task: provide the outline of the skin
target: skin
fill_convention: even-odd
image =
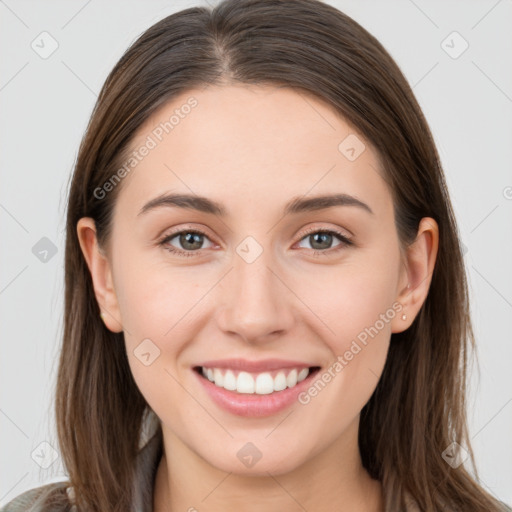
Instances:
[[[383,510],[382,487],[363,469],[357,443],[360,411],[374,391],[385,363],[391,334],[408,329],[426,298],[437,253],[439,229],[432,218],[421,220],[416,241],[402,254],[394,221],[392,198],[381,173],[378,156],[369,143],[327,105],[316,98],[284,88],[228,85],[190,90],[161,107],[136,134],[131,147],[138,148],[154,128],[192,95],[199,103],[124,179],[114,212],[112,236],[108,251],[98,249],[94,221],[85,217],[78,222],[77,233],[93,279],[96,296],[108,330],[123,332],[131,369],[137,385],[162,422],[165,452],[158,468],[154,491],[154,508],[157,512],[194,510],[295,511]],[[348,349],[358,334],[392,308],[393,303],[401,303],[404,309],[395,315],[317,396],[305,405],[297,403],[277,414],[263,418],[241,418],[223,410],[210,400],[191,368],[204,360],[234,357],[253,359],[278,358],[299,360],[327,368]],[[137,216],[143,204],[164,192],[194,193],[221,202],[228,211],[228,217],[166,206]],[[350,193],[371,207],[374,215],[352,205],[282,216],[283,207],[291,198],[335,193]],[[174,228],[203,230],[207,235],[198,240],[200,256],[175,256],[157,243]],[[310,228],[337,229],[354,243],[336,251],[341,242],[335,237],[319,246],[305,230]],[[367,147],[355,161],[349,161],[337,147],[350,134],[355,134]],[[132,353],[146,337],[161,349],[160,356],[147,367]],[[250,264],[240,257],[235,248],[249,235],[262,247],[262,254]],[[246,468],[236,454],[248,441],[257,446],[263,456],[254,466]],[[166,244],[185,251],[194,252],[176,237]]]

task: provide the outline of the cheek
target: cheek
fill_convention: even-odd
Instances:
[[[188,321],[195,305],[205,293],[206,288],[194,270],[177,267],[173,268],[161,260],[154,263],[150,258],[146,259],[142,256],[130,260],[126,259],[119,263],[116,286],[116,292],[123,322],[128,332],[140,337],[163,340],[175,335],[175,330]]]
[[[359,262],[356,264],[342,265],[337,269],[332,268],[310,273],[308,277],[295,280],[294,288],[320,323],[324,326],[322,330],[334,353],[339,354],[347,350],[352,340],[358,338],[363,340],[365,331],[375,325],[384,337],[389,336],[391,329],[390,321],[396,313],[392,306],[395,300],[397,274],[395,267],[389,265],[387,269],[384,261],[379,265]]]
[[[186,277],[176,272],[152,269],[138,269],[134,268],[127,272],[119,302],[124,324],[127,328],[123,332],[130,369],[137,386],[150,406],[161,417],[176,414],[179,410],[180,397],[183,391],[178,382],[182,379],[177,362],[189,339],[193,338],[190,327],[194,311],[193,307],[201,296],[199,287],[190,286],[190,274]]]
[[[342,415],[350,411],[355,415],[369,399],[375,388],[385,365],[391,333],[391,323],[398,313],[393,307],[396,297],[396,285],[398,273],[395,257],[398,253],[387,259],[380,258],[377,262],[362,258],[355,263],[342,265],[336,270],[322,271],[303,279],[298,293],[307,299],[307,304],[313,313],[310,320],[322,334],[323,341],[329,348],[331,359],[327,364],[328,368],[318,378],[323,381],[316,387],[320,389],[329,388],[326,392],[322,391],[322,401],[333,404],[330,420],[343,423],[343,418],[337,416],[337,411]]]
[[[195,284],[191,284],[192,273],[177,269],[164,268],[161,262],[154,263],[131,249],[124,250],[120,243],[115,266],[115,289],[121,317],[128,360],[134,378],[140,390],[151,405],[153,400],[161,395],[164,389],[172,395],[174,389],[172,376],[175,372],[173,366],[188,337],[187,327],[195,303],[199,300],[201,288]],[[132,257],[122,256],[128,254]]]
[[[394,273],[382,271],[382,266],[373,271],[352,268],[350,272],[340,272],[339,278],[316,281],[315,290],[308,293],[308,305],[321,322],[316,321],[316,326],[320,325],[324,342],[330,350],[331,358],[300,399],[302,404],[312,409],[310,429],[318,428],[316,422],[337,426],[330,432],[333,438],[340,434],[359,413],[374,391],[386,362],[391,332],[391,322],[398,313],[392,306],[394,299]]]

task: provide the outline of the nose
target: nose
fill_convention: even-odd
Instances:
[[[272,269],[271,261],[265,256],[271,251],[265,251],[254,261],[249,263],[235,253],[233,262],[234,267],[220,288],[218,315],[218,322],[220,329],[231,336],[237,336],[247,342],[252,343],[263,343],[267,341],[275,341],[276,337],[290,330],[293,322],[293,308],[292,299],[294,295],[286,285],[279,273]]]

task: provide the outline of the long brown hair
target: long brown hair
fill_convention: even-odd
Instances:
[[[382,480],[386,506],[395,511],[403,509],[406,493],[413,497],[423,511],[499,511],[499,502],[486,492],[462,465],[453,469],[441,455],[454,440],[468,451],[475,474],[476,470],[467,429],[465,393],[468,357],[475,344],[470,320],[466,277],[458,231],[438,155],[429,127],[408,83],[392,58],[374,37],[344,13],[317,0],[225,0],[212,9],[197,6],[171,15],[149,28],[128,49],[110,73],[100,93],[79,151],[69,191],[65,256],[65,320],[56,391],[56,421],[61,453],[81,511],[129,511],[131,498],[130,487],[142,424],[148,406],[131,376],[122,333],[110,333],[101,321],[90,274],[78,242],[76,227],[81,216],[95,219],[99,245],[108,249],[113,209],[123,182],[100,200],[96,191],[120,169],[136,131],[163,103],[196,86],[231,83],[280,85],[307,92],[331,105],[341,116],[358,129],[378,151],[393,198],[396,226],[402,248],[415,239],[420,218],[434,217],[440,228],[439,250],[428,296],[410,329],[392,336],[387,362],[374,394],[361,412],[359,442],[363,464],[372,477]]]

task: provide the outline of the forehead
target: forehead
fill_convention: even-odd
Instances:
[[[134,210],[148,200],[165,192],[195,193],[224,203],[229,202],[234,209],[285,204],[293,196],[309,194],[313,195],[337,192],[352,194],[372,203],[374,211],[389,209],[391,197],[382,178],[378,156],[365,139],[326,103],[304,92],[284,87],[235,85],[231,86],[212,86],[186,91],[164,104],[140,127],[131,143],[131,151],[140,151],[143,146],[149,147],[124,180],[119,201]]]

